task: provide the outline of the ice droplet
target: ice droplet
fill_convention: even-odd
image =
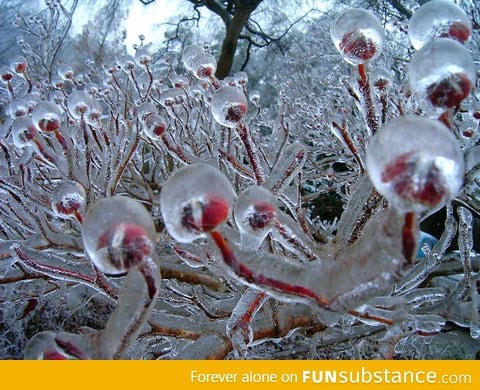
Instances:
[[[363,64],[376,58],[382,52],[385,39],[385,34],[382,26],[376,16],[364,9],[348,9],[341,14],[331,25],[330,34],[334,44],[342,56],[345,61],[353,65]]]
[[[408,34],[413,47],[418,50],[431,40],[438,37],[445,37],[454,39],[462,43],[467,42],[472,33],[472,24],[468,16],[463,9],[450,0],[433,0],[424,4],[418,8],[411,18],[409,23]]]
[[[150,214],[138,201],[122,196],[118,196],[101,200],[94,204],[87,214],[84,222],[82,235],[85,249],[91,260],[100,270],[107,274],[116,275],[125,273],[132,267],[140,264],[153,255],[156,231]]]
[[[273,221],[277,214],[274,196],[268,189],[260,186],[252,186],[241,193],[237,199],[234,206],[234,218],[241,235],[241,244],[246,248],[252,249],[257,249],[271,230],[273,226]]]
[[[469,52],[462,44],[447,38],[438,38],[423,47],[413,55],[409,67],[408,77],[418,103],[432,115],[437,116],[447,110],[456,107],[469,95],[475,80],[475,65]]]
[[[196,164],[181,168],[164,184],[160,197],[161,210],[165,225],[170,235],[177,241],[183,243],[189,243],[201,237],[205,237],[207,232],[213,230],[227,219],[233,202],[234,194],[229,180],[215,167],[205,164]]]
[[[440,206],[457,194],[462,184],[464,168],[463,158],[455,139],[446,126],[437,121],[426,118],[408,116],[395,119],[388,123],[372,137],[367,153],[367,170],[376,189],[397,207],[405,211],[421,211]]]
[[[224,126],[232,128],[237,126],[238,123],[241,122],[247,111],[248,103],[246,98],[242,90],[236,87],[230,86],[219,88],[212,96],[211,109],[213,117],[218,123]]]

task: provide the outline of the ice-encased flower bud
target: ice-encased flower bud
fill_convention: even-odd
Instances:
[[[190,62],[190,67],[194,75],[199,79],[207,79],[213,76],[215,73],[217,65],[216,60],[214,56],[208,53],[203,53],[193,57]]]
[[[469,51],[461,44],[451,39],[445,38],[437,38],[424,46],[413,55],[409,67],[408,77],[413,91],[419,104],[430,113],[435,116],[459,105],[470,93],[475,81],[475,65]]]
[[[462,8],[457,5],[450,0],[433,0],[424,4],[415,11],[409,22],[408,34],[412,45],[417,51],[428,42],[435,38],[443,37],[454,39],[462,43],[467,42],[472,33],[472,24],[469,17]]]
[[[414,211],[419,212],[440,207],[457,194],[462,185],[464,169],[463,157],[456,140],[447,127],[438,121],[421,117],[408,116],[394,119],[388,123],[372,137],[367,152],[367,170],[372,181],[377,190],[393,205],[404,211]]]
[[[37,133],[37,129],[34,125],[32,119],[29,117],[22,117],[15,120],[12,125],[12,134],[13,142],[14,146],[18,148],[22,148],[33,145],[33,141]]]
[[[68,96],[67,103],[68,108],[72,116],[76,119],[86,118],[89,114],[90,110],[93,105],[92,97],[87,93],[83,91],[74,91]]]
[[[236,87],[231,86],[227,86],[219,89],[213,94],[211,104],[211,109],[213,117],[218,123],[224,126],[233,128],[236,127],[238,123],[242,121],[248,109],[248,102],[242,90]]]
[[[178,170],[163,186],[160,198],[161,211],[165,225],[170,235],[178,242],[189,243],[199,238],[205,237],[207,233],[215,229],[227,220],[233,203],[234,194],[229,180],[215,167],[205,164],[196,164],[184,167]]]
[[[81,215],[80,213],[84,206],[86,197],[85,189],[78,182],[67,180],[58,185],[54,190],[52,194],[52,207],[55,213],[61,217],[72,217],[77,216],[77,218]]]
[[[340,14],[330,27],[330,34],[335,46],[342,56],[345,61],[353,65],[358,65],[363,64],[376,58],[382,52],[385,39],[384,29],[378,19],[370,12],[364,9],[349,9]]]
[[[62,112],[58,106],[52,102],[42,101],[36,105],[32,112],[32,119],[34,124],[38,130],[45,132],[53,132],[58,130],[62,122]]]
[[[154,224],[150,214],[140,202],[124,196],[118,196],[101,200],[94,204],[87,214],[83,226],[82,236],[85,249],[93,264],[106,274],[116,275],[126,273],[130,268],[140,265],[153,255],[156,233]]]
[[[275,199],[271,191],[261,186],[251,186],[240,194],[235,202],[234,209],[234,218],[237,226],[241,234],[242,243],[250,247],[254,246],[258,247],[267,235],[272,229],[276,217],[278,213],[275,203]]]

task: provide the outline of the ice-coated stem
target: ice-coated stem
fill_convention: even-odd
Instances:
[[[262,166],[258,160],[258,152],[255,144],[251,138],[250,132],[248,128],[244,123],[240,123],[237,127],[237,130],[247,153],[248,158],[253,170],[256,181],[259,185],[265,182],[265,178]]]
[[[288,300],[297,300],[306,301],[330,310],[341,311],[352,309],[369,298],[390,288],[393,282],[399,279],[404,270],[405,260],[402,254],[401,216],[393,209],[374,215],[366,224],[363,234],[354,244],[344,247],[337,251],[335,260],[329,261],[324,259],[306,263],[295,262],[284,257],[267,254],[259,256],[257,252],[243,250],[239,248],[234,249],[218,231],[212,231],[210,235],[221,253],[222,259],[228,270],[245,284]]]
[[[24,359],[118,359],[125,358],[127,350],[136,339],[145,323],[149,318],[158,294],[161,280],[159,268],[154,260],[150,258],[137,267],[130,269],[122,286],[116,308],[107,322],[104,329],[94,333],[84,334],[75,334],[64,332],[42,332],[34,336],[27,345]]]
[[[358,80],[359,88],[362,94],[366,119],[366,121],[372,135],[376,133],[379,128],[379,125],[377,115],[375,111],[375,107],[374,102],[372,95],[368,76],[365,64],[359,64],[358,67],[359,76]]]

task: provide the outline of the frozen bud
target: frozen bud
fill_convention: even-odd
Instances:
[[[254,186],[248,188],[239,195],[234,206],[234,215],[235,221],[242,235],[254,236],[262,240],[271,230],[274,220],[277,215],[277,211],[273,194],[266,188],[259,186]]]
[[[191,59],[190,64],[191,69],[195,76],[199,79],[207,79],[213,76],[216,70],[217,65],[215,57],[207,53],[203,53],[196,56]]]
[[[10,61],[10,66],[11,70],[19,74],[23,74],[26,70],[28,65],[28,63],[25,57],[21,56],[15,56],[11,62]]]
[[[247,100],[242,90],[236,87],[228,86],[219,89],[212,95],[211,108],[213,118],[220,124],[227,127],[235,127],[244,117],[247,111]]]
[[[165,225],[170,235],[178,242],[189,243],[201,237],[205,237],[207,233],[215,229],[227,220],[233,201],[234,194],[230,182],[217,168],[204,164],[196,164],[181,168],[164,184],[160,198],[161,210]]]
[[[89,113],[90,109],[93,104],[92,98],[88,93],[81,91],[73,91],[69,96],[67,101],[67,105],[70,112],[72,116],[76,119],[86,118]]]
[[[165,107],[172,107],[184,103],[187,97],[185,92],[183,89],[179,88],[170,88],[161,93],[159,97],[159,99],[160,103]]]
[[[150,64],[151,62],[151,55],[147,47],[141,47],[136,50],[135,57],[135,62],[140,66],[145,66]]]
[[[424,4],[416,10],[409,22],[408,34],[413,47],[418,50],[428,42],[435,38],[441,37],[452,38],[464,44],[469,39],[472,33],[472,25],[469,17],[464,10],[450,0],[433,0]]]
[[[6,84],[7,83],[13,79],[14,75],[14,73],[6,66],[2,66],[0,69],[0,78],[2,82]]]
[[[73,70],[70,66],[63,64],[61,65],[60,65],[57,71],[58,76],[65,80],[72,80],[74,75],[74,71]]]
[[[34,123],[38,130],[45,132],[53,132],[58,130],[62,122],[62,112],[58,106],[52,102],[42,101],[36,105],[32,113],[32,119]]]
[[[378,91],[382,93],[388,92],[391,88],[393,83],[392,76],[390,72],[384,68],[376,68],[372,70],[370,78],[372,82],[374,88]]]
[[[148,113],[144,118],[142,122],[143,124],[143,128],[145,133],[150,139],[155,140],[161,138],[167,129],[168,127],[169,120],[163,115],[158,114],[154,113]]]
[[[22,117],[15,120],[12,125],[12,133],[13,143],[15,147],[19,148],[23,148],[27,146],[31,146],[36,135],[37,130],[32,121],[30,117]]]
[[[335,46],[342,56],[345,61],[353,65],[363,64],[374,59],[380,54],[383,49],[385,38],[384,30],[378,19],[369,11],[362,9],[350,9],[343,12],[333,23],[330,30],[331,37]]]
[[[456,107],[469,95],[474,84],[475,76],[475,66],[469,51],[461,44],[453,40],[445,38],[438,38],[425,45],[413,55],[410,64],[408,75],[410,83],[419,104],[431,114],[438,115],[449,109]]]
[[[457,194],[462,184],[464,169],[463,158],[456,140],[447,127],[438,121],[426,118],[409,116],[397,118],[388,123],[372,137],[367,153],[367,169],[374,186],[390,203],[404,211],[421,211],[440,207]]]
[[[247,84],[248,80],[248,76],[245,72],[241,71],[237,72],[234,75],[235,82],[239,85],[244,86]]]
[[[28,102],[26,100],[22,99],[16,99],[11,102],[9,106],[8,111],[11,117],[15,119],[16,118],[22,117],[28,114],[29,110]]]
[[[55,213],[61,217],[77,217],[77,219],[82,220],[81,214],[80,213],[84,206],[86,195],[83,186],[76,182],[67,180],[58,185],[54,190],[52,194],[52,207]]]
[[[192,62],[195,57],[199,55],[205,54],[206,52],[204,48],[204,45],[190,45],[185,47],[182,53],[182,61],[186,69],[190,70],[195,73],[193,67]]]
[[[152,218],[144,206],[135,200],[121,196],[104,199],[94,204],[87,214],[83,226],[82,236],[85,249],[94,265],[107,274],[116,275],[125,273],[131,268],[141,264],[153,255],[156,233]]]
[[[251,90],[249,96],[249,100],[256,105],[258,105],[260,99],[260,95],[259,91],[255,90]]]

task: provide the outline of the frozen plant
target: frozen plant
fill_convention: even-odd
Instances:
[[[5,108],[0,137],[0,282],[2,319],[27,359],[88,359],[325,358],[387,358],[412,356],[422,341],[440,343],[447,336],[460,343],[476,345],[480,335],[479,260],[473,230],[480,211],[477,78],[474,60],[479,48],[469,44],[478,35],[468,26],[466,13],[441,28],[422,25],[429,37],[413,55],[399,43],[409,39],[403,26],[389,22],[387,30],[371,11],[350,8],[323,27],[321,43],[334,63],[330,69],[327,56],[315,84],[305,74],[286,69],[274,86],[279,92],[279,107],[262,106],[263,96],[251,88],[246,72],[221,80],[215,76],[216,60],[205,44],[186,46],[181,57],[158,61],[143,36],[134,56],[121,57],[99,69],[88,60],[88,72],[79,73],[75,64],[49,64],[24,45],[24,53],[1,71],[1,99]],[[45,314],[48,307],[67,298],[75,302],[96,302],[99,296],[116,307],[103,324],[35,328],[33,319]],[[430,218],[442,218],[440,230],[424,232]],[[45,12],[35,20],[47,29],[54,23]],[[337,202],[342,210],[326,219],[323,212]],[[394,49],[406,58],[402,66],[392,62]],[[10,357],[5,335],[1,337],[2,356]],[[463,40],[450,36],[461,29]]]

